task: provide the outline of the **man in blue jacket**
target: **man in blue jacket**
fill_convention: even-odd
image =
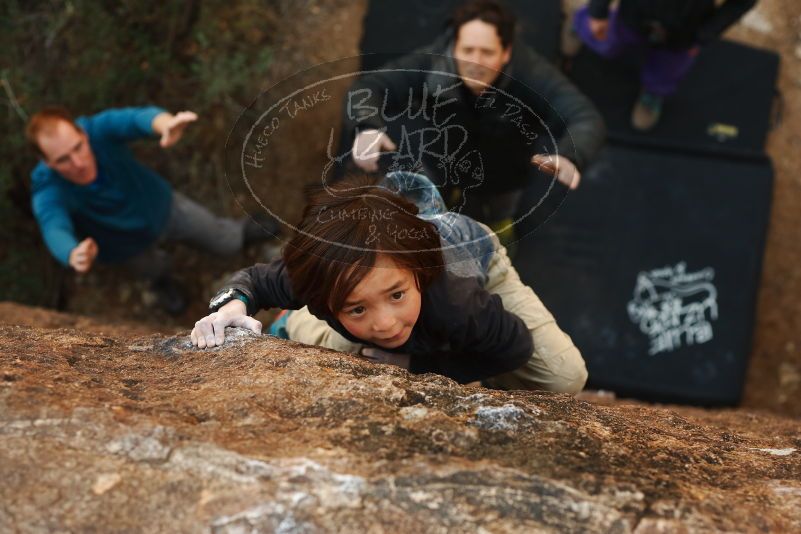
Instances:
[[[180,313],[186,303],[170,278],[168,255],[156,245],[166,241],[181,241],[218,255],[231,255],[251,242],[268,238],[278,230],[273,220],[232,219],[219,217],[175,190],[159,175],[136,160],[127,145],[134,140],[159,136],[161,147],[168,148],[180,140],[186,127],[197,119],[196,113],[185,111],[174,115],[158,107],[112,109],[74,120],[68,111],[62,108],[47,108],[34,115],[29,121],[26,132],[27,137],[42,159],[32,172],[32,207],[48,249],[61,264],[81,273],[89,272],[95,261],[124,264],[139,276],[150,281],[163,307],[170,313]]]

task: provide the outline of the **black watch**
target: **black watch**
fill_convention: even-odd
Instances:
[[[248,297],[238,290],[233,288],[229,288],[221,291],[210,300],[209,305],[209,311],[213,313],[219,310],[224,305],[233,300],[237,299],[242,301],[246,306],[247,310],[249,307],[249,301]]]

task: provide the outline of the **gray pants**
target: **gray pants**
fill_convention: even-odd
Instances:
[[[156,280],[169,274],[171,266],[170,255],[160,247],[166,243],[181,242],[218,256],[226,256],[234,254],[242,249],[244,238],[244,229],[247,219],[236,220],[217,216],[201,205],[178,192],[174,191],[170,215],[164,230],[156,243],[148,249],[126,262],[126,267],[138,277],[150,280]]]

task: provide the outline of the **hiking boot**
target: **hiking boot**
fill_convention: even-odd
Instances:
[[[186,309],[188,304],[185,291],[181,285],[171,277],[163,277],[153,282],[150,289],[155,295],[155,304],[169,315],[175,316],[181,315]]]
[[[255,243],[271,240],[278,236],[280,230],[278,222],[272,216],[265,214],[258,214],[247,219],[244,226],[243,233],[244,238],[243,243],[243,248]]]
[[[646,131],[650,130],[658,123],[662,109],[663,97],[650,93],[646,91],[642,91],[633,109],[631,119],[632,127],[640,131]]]

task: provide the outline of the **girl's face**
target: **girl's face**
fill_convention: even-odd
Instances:
[[[379,254],[372,270],[364,277],[347,298],[342,310],[337,314],[337,318],[350,333],[358,338],[383,348],[396,348],[404,344],[409,338],[420,313],[421,305],[421,294],[417,286],[415,277],[411,271],[400,268],[387,256]]]

